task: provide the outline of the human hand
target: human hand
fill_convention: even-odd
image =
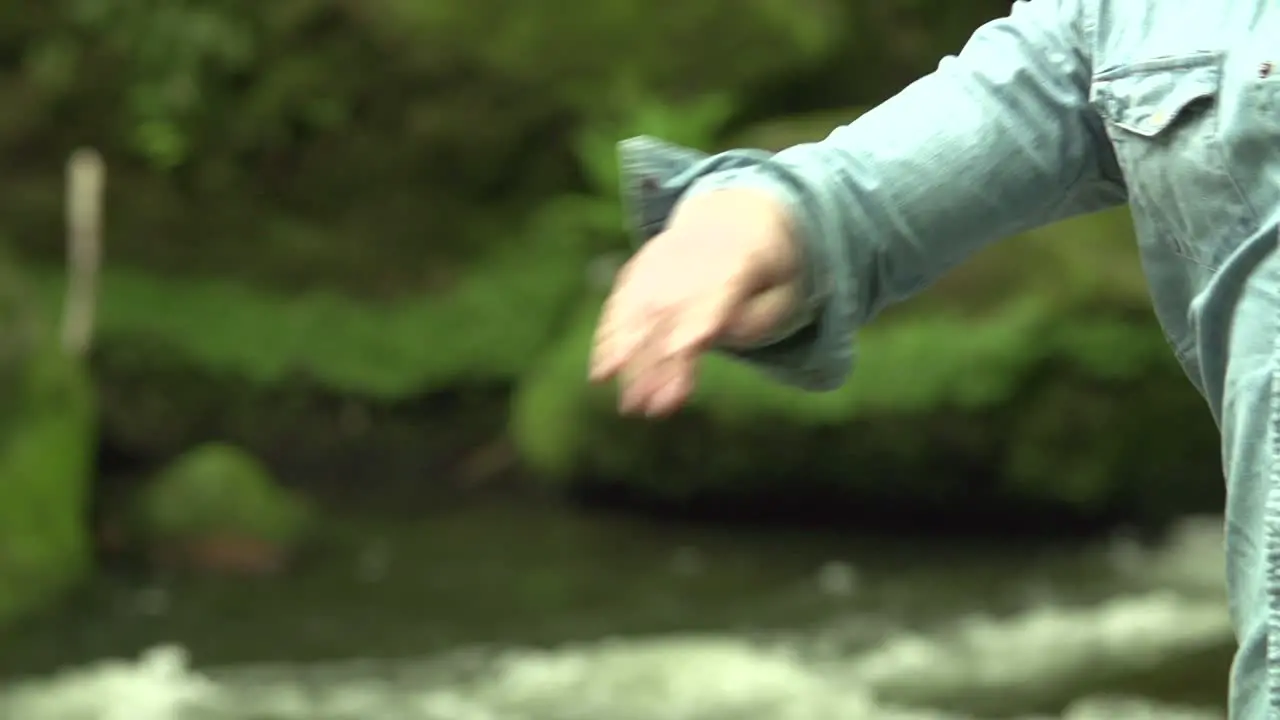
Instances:
[[[798,251],[785,208],[770,196],[759,191],[726,189],[695,196],[679,204],[664,231],[645,244],[620,270],[599,319],[590,361],[591,381],[619,380],[619,411],[625,414],[668,415],[684,403],[693,391],[699,357],[714,345],[747,346],[763,340],[793,313],[800,299]]]

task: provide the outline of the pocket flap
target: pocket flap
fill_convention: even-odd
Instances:
[[[1104,117],[1117,127],[1144,137],[1155,137],[1170,127],[1190,105],[1200,100],[1216,98],[1221,82],[1220,53],[1198,53],[1194,55],[1165,58],[1116,68],[1098,75],[1091,86],[1092,103]]]

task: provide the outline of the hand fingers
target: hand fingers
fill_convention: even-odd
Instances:
[[[635,271],[634,263],[648,259],[652,265],[652,259],[639,254],[618,277],[613,291],[605,303],[598,321],[591,354],[589,376],[592,381],[599,382],[612,378],[629,363],[658,323],[668,323],[670,330],[660,334],[662,345],[652,349],[663,355],[671,356],[701,352],[711,345],[722,330],[732,309],[739,301],[742,291],[729,282],[708,283],[702,278],[691,275],[692,269],[678,265],[664,268],[665,272]]]
[[[593,341],[589,367],[590,381],[602,382],[615,376],[629,361],[631,357],[638,349],[649,329],[646,325],[652,323],[650,308],[639,293],[635,292],[628,272],[619,272],[614,288],[603,305]]]
[[[754,343],[774,329],[793,305],[793,290],[787,286],[767,291],[756,296],[732,315],[727,323],[718,320],[718,308],[703,308],[702,312],[683,316],[680,321],[667,320],[653,324],[650,332],[641,342],[622,372],[619,410],[624,414],[642,414],[653,417],[670,415],[689,399],[695,387],[698,357],[703,345],[716,338],[716,333],[708,332],[706,328],[726,325],[722,334],[731,342]]]
[[[663,339],[662,353],[669,357],[698,354],[712,345],[724,329],[731,312],[738,302],[738,294],[733,287],[711,287],[699,295],[688,299],[687,305],[674,311],[679,315],[672,324],[671,330]]]
[[[619,411],[623,414],[644,414],[650,417],[669,414],[677,409],[692,392],[696,367],[696,353],[670,354],[665,352],[668,337],[679,322],[675,313],[668,313],[658,319],[650,328],[644,339],[620,373]]]
[[[721,334],[721,341],[731,347],[741,348],[753,346],[778,330],[797,307],[797,294],[794,284],[785,284],[775,286],[752,297],[738,308],[726,322],[725,327]]]
[[[651,417],[667,416],[677,410],[689,397],[694,389],[697,361],[695,356],[687,355],[666,358],[656,363],[637,368],[629,368],[623,372],[619,402],[619,411],[626,415],[641,414]]]
[[[637,414],[643,412],[647,406],[649,399],[663,384],[664,364],[665,359],[662,354],[663,338],[669,330],[671,323],[669,316],[663,317],[650,316],[651,324],[645,328],[644,337],[627,359],[619,373],[619,399],[618,410],[623,414]]]
[[[683,355],[668,359],[662,366],[660,379],[655,384],[655,388],[645,404],[643,410],[648,417],[669,416],[688,400],[694,389],[696,379],[697,355]]]
[[[709,276],[691,266],[687,259],[664,251],[662,236],[651,241],[617,276],[614,288],[601,311],[591,351],[589,377],[595,383],[620,377],[619,410],[625,413],[667,414],[675,410],[692,393],[698,356],[716,341],[745,291],[729,273],[719,277]]]

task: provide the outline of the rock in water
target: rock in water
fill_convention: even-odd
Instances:
[[[238,574],[263,574],[278,571],[312,526],[312,509],[302,498],[283,488],[257,459],[237,447],[216,442],[193,449],[161,472],[140,493],[135,508],[136,530],[153,551],[154,558],[167,565],[177,564],[202,570]]]

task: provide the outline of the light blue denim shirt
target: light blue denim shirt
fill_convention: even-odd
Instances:
[[[792,209],[806,260],[809,306],[783,338],[741,356],[789,384],[816,390],[837,387],[851,370],[856,330],[887,305],[911,295],[989,243],[1056,220],[1125,203],[1130,204],[1157,315],[1190,380],[1203,393],[1222,433],[1223,461],[1228,484],[1227,541],[1231,610],[1240,645],[1231,675],[1231,720],[1280,720],[1280,343],[1280,260],[1275,253],[1280,213],[1280,3],[1266,0],[1022,0],[1009,16],[980,28],[958,56],[945,59],[936,71],[822,141],[777,152],[733,151],[710,157],[641,136],[620,145],[630,220],[642,241],[659,232],[675,203],[692,193],[744,186],[770,192]]]

